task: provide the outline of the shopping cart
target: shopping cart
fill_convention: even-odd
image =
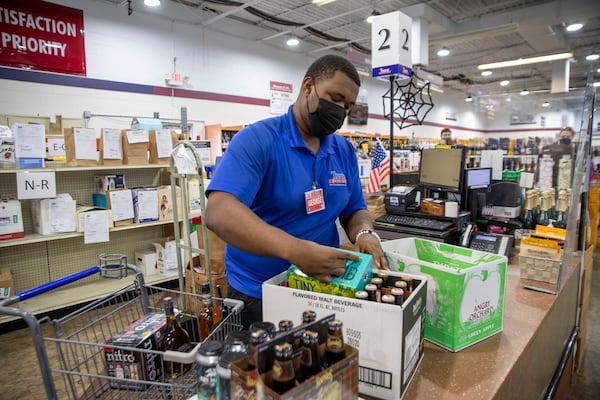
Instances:
[[[124,255],[100,255],[100,264],[87,269],[23,292],[0,302],[0,314],[20,316],[30,328],[48,399],[187,399],[196,394],[196,375],[195,358],[201,342],[197,320],[197,312],[201,303],[199,295],[144,284],[144,274],[136,267],[127,263]],[[131,273],[135,274],[133,282],[111,294],[90,303],[59,319],[42,318],[38,319],[26,310],[9,306],[97,273],[106,278],[121,279]],[[107,344],[108,340],[145,316],[154,312],[164,312],[163,301],[164,297],[172,297],[177,310],[180,323],[189,333],[194,348],[188,352],[165,351]],[[227,333],[243,329],[240,314],[244,304],[238,300],[214,298],[216,304],[225,306],[228,313],[205,340],[212,339],[224,340]],[[162,361],[174,362],[175,366],[188,371],[174,379],[165,375]],[[108,373],[107,354],[121,354],[122,363],[118,373]],[[49,324],[51,328],[43,330],[53,332],[47,336],[42,335],[42,324]]]

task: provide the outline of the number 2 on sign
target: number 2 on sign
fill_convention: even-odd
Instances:
[[[379,51],[388,50],[391,48],[389,41],[391,33],[389,28],[383,28],[378,32],[380,37],[383,36],[383,40],[381,44],[378,48]],[[404,50],[409,51],[408,43],[410,38],[409,32],[406,28],[402,28],[402,33],[404,37],[404,41],[401,47],[403,51]]]

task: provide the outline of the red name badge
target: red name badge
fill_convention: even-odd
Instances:
[[[305,192],[305,202],[307,214],[311,214],[325,209],[325,204],[323,194],[323,190],[322,188],[316,189]]]

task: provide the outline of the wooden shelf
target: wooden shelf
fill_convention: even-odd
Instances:
[[[67,286],[53,290],[38,296],[15,304],[14,307],[28,311],[35,315],[46,313],[68,307],[92,301],[126,287],[133,283],[135,275],[130,270],[128,276],[122,279],[102,278],[89,283],[79,285]],[[151,275],[149,276],[144,276],[145,284],[150,285],[154,285],[178,279],[178,276],[165,277],[161,275]],[[0,318],[0,324],[13,320],[19,319],[18,317],[2,315]]]

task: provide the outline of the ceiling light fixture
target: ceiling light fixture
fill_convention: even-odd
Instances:
[[[595,87],[600,87],[600,81],[597,81],[593,83],[592,86]]]
[[[297,46],[300,42],[299,38],[297,36],[293,35],[289,35],[286,42],[287,45],[293,47],[293,46]]]
[[[321,6],[330,3],[334,2],[336,0],[312,0],[312,3],[316,5]]]
[[[160,5],[160,0],[144,0],[144,4],[147,6],[152,7],[156,7]]]
[[[525,96],[529,94],[529,92],[525,87],[520,93],[521,96]]]
[[[578,22],[574,22],[567,25],[565,29],[569,32],[574,32],[578,31],[583,28],[583,24]]]
[[[469,93],[468,95],[465,99],[465,102],[472,102],[473,99],[471,95]]]
[[[482,70],[502,68],[532,64],[553,61],[568,59],[573,57],[573,52],[567,52],[565,53],[560,53],[547,55],[528,58],[522,58],[518,59],[499,62],[478,65],[478,69]]]
[[[448,56],[450,53],[450,49],[447,47],[445,46],[441,48],[437,53],[438,56],[443,57]]]
[[[482,71],[481,74],[483,76],[490,76],[494,73],[493,72],[489,70],[484,70],[486,71]]]
[[[594,53],[586,56],[586,60],[589,61],[593,61],[598,59],[599,57],[600,59],[600,55],[596,53]]]
[[[549,107],[550,105],[551,104],[547,101],[545,101],[542,103],[542,107]]]
[[[375,17],[376,16],[380,14],[375,11],[371,11],[373,12],[366,18],[366,22],[370,24],[372,24]]]
[[[500,85],[501,86],[508,86],[510,82],[509,80],[503,80],[499,83]]]

